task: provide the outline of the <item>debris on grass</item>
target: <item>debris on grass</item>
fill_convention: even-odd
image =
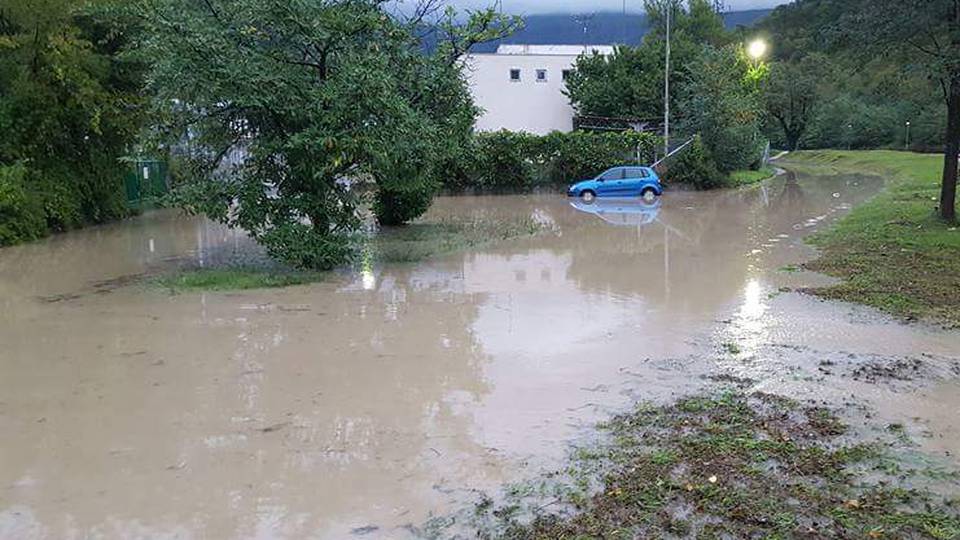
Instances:
[[[917,538],[947,539],[960,537],[960,515],[954,501],[910,485],[907,469],[895,466],[886,442],[854,442],[846,425],[830,409],[806,405],[777,395],[730,390],[715,394],[689,396],[666,406],[643,404],[601,426],[607,441],[595,448],[575,451],[570,468],[554,477],[566,479],[554,487],[529,490],[514,489],[514,496],[498,507],[487,497],[476,509],[479,537],[517,539],[608,538]]]

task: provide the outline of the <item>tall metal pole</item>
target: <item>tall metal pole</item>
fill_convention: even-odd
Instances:
[[[665,70],[664,93],[664,156],[669,155],[669,133],[670,97],[669,83],[670,69],[670,57],[671,53],[670,44],[671,22],[671,15],[673,0],[668,0],[667,4],[666,23],[666,53]]]
[[[628,40],[627,36],[628,32],[628,25],[626,17],[626,0],[623,0],[622,5],[622,45],[628,45]]]

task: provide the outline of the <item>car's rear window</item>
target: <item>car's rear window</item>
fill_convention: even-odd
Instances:
[[[631,167],[626,169],[626,178],[647,178],[649,175],[647,170],[643,168],[639,167]]]

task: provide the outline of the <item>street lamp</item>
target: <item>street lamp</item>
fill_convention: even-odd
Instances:
[[[749,43],[747,50],[748,55],[756,61],[760,60],[766,55],[768,47],[767,43],[761,39],[756,39]]]
[[[905,128],[906,132],[905,137],[905,150],[909,150],[909,145],[910,129],[911,123],[912,122],[908,121],[905,124]]]

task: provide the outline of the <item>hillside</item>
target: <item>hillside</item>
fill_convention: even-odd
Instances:
[[[631,14],[611,13],[607,12],[588,15],[556,14],[532,15],[524,17],[525,28],[504,40],[487,43],[476,47],[474,52],[493,52],[500,43],[533,44],[614,44],[621,43],[638,44],[647,30],[646,16],[641,14]],[[751,26],[772,11],[768,9],[725,12],[723,18],[728,28],[739,26]]]

